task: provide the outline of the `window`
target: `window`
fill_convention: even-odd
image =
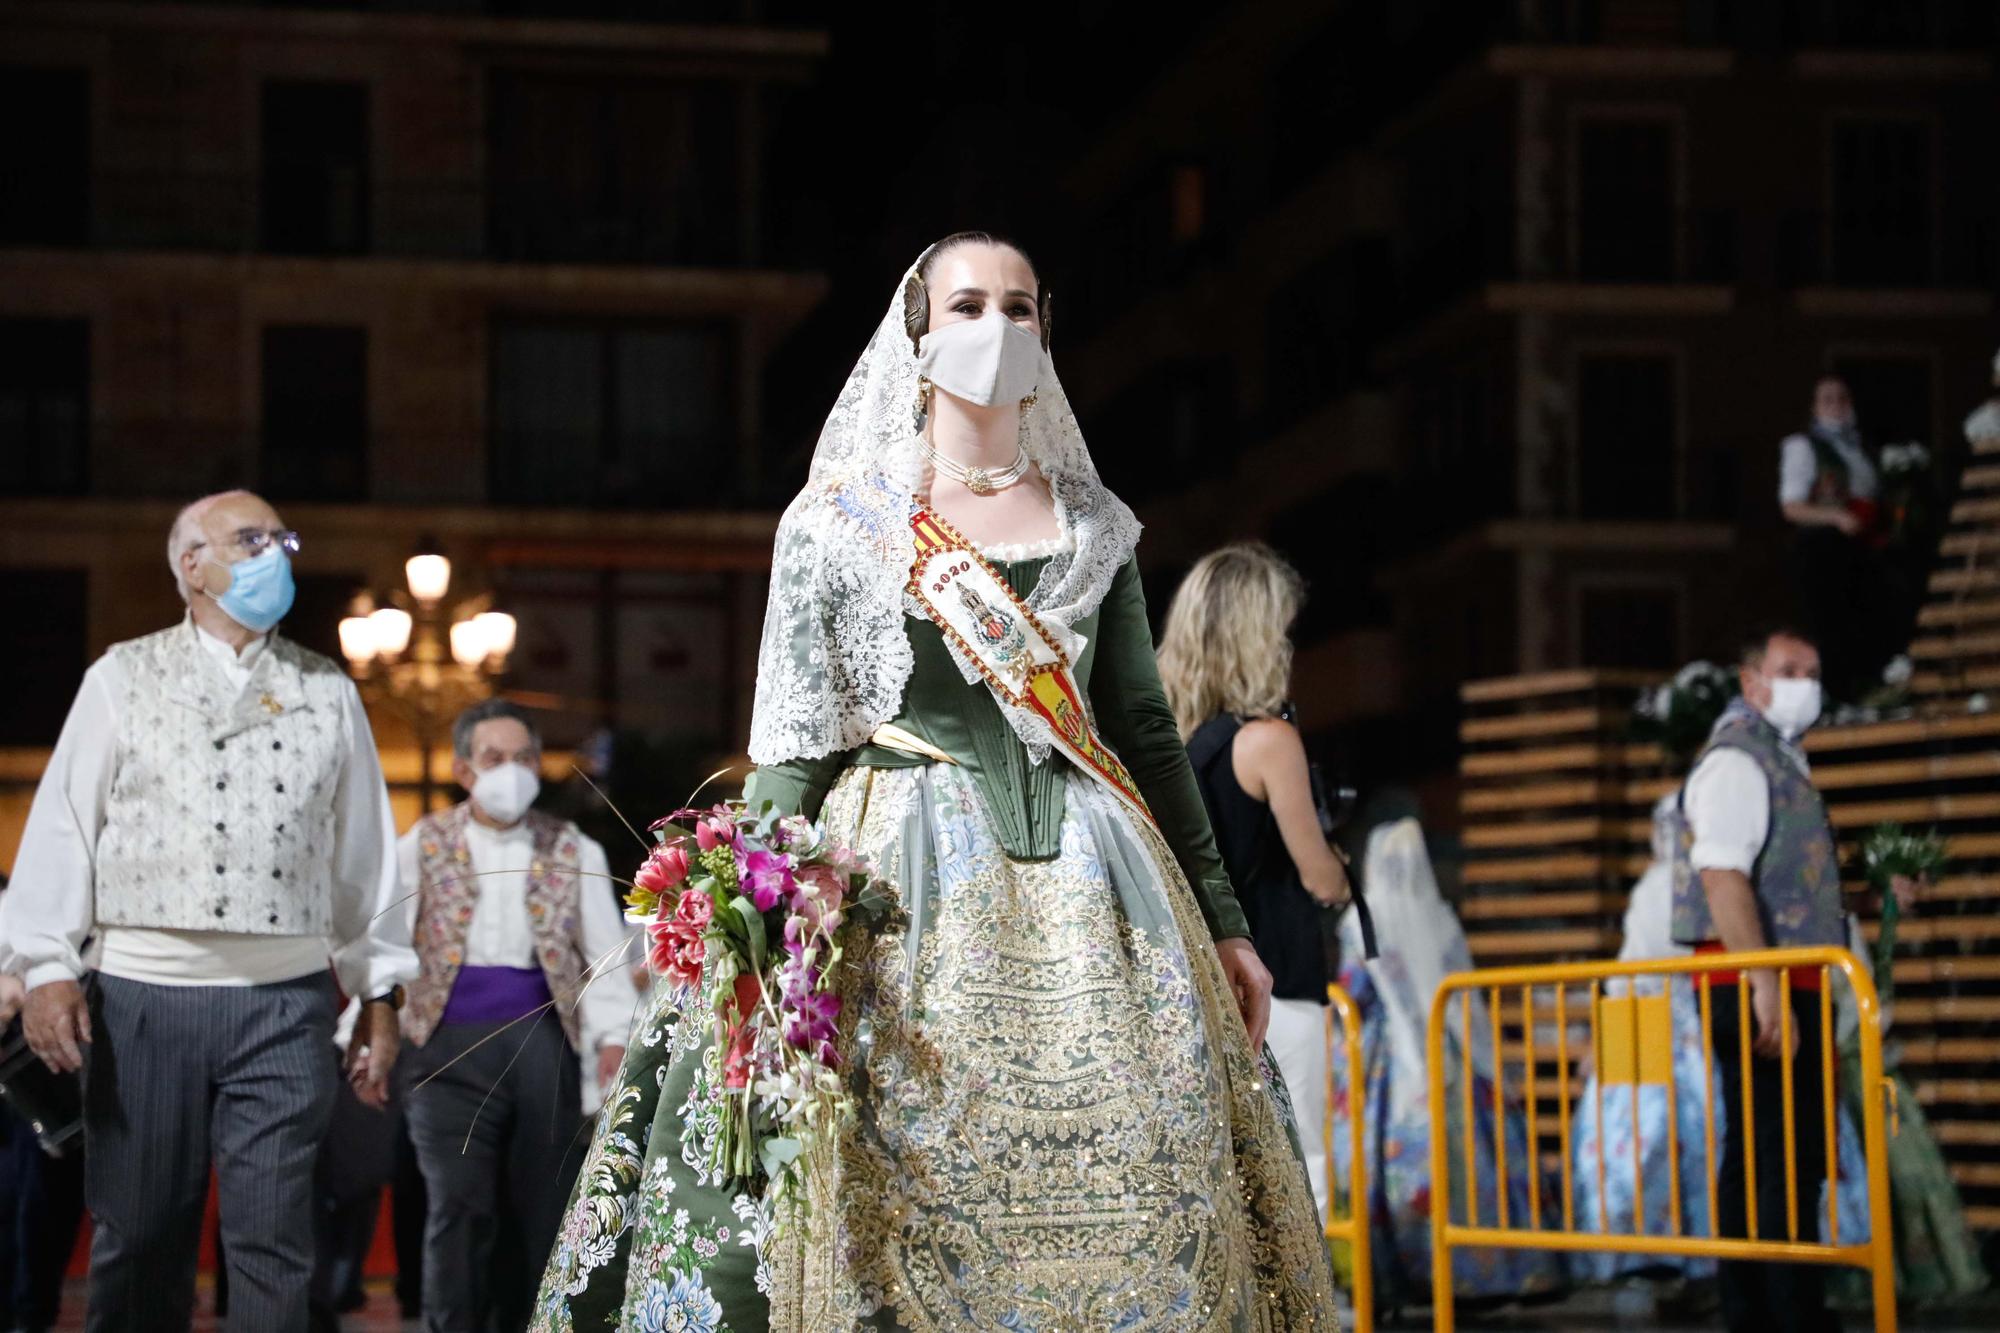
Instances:
[[[1590,116],[1577,125],[1574,176],[1576,195],[1575,242],[1576,276],[1583,281],[1665,281],[1677,276],[1677,199],[1675,126],[1657,118]]]
[[[90,75],[81,70],[28,68],[0,64],[0,123],[9,127],[0,144],[0,245],[84,245],[90,241]]]
[[[87,572],[79,569],[15,568],[0,570],[0,617],[9,628],[7,689],[0,691],[0,746],[50,746],[55,743],[88,662],[87,626],[88,588]]]
[[[54,496],[84,494],[88,483],[89,405],[89,325],[83,320],[0,319],[0,494]]]
[[[275,325],[263,331],[262,492],[269,498],[351,502],[367,498],[367,337],[364,328]]]
[[[1932,276],[1932,132],[1929,123],[1912,119],[1837,121],[1832,133],[1828,236],[1834,281],[1858,285],[1923,283]]]
[[[1660,354],[1590,354],[1578,358],[1573,449],[1575,461],[1577,516],[1596,519],[1649,519],[1673,517],[1679,509],[1677,372],[1674,358]]]
[[[1932,361],[1927,355],[1836,356],[1832,359],[1830,371],[1847,383],[1855,405],[1857,420],[1867,439],[1876,444],[1916,441],[1936,445],[1932,404]]]
[[[1669,670],[1683,661],[1680,640],[1681,600],[1678,589],[1658,586],[1584,586],[1578,590],[1578,666]]]
[[[492,76],[489,129],[489,233],[501,256],[523,260],[679,264],[728,264],[739,258],[736,92],[730,85],[498,71]]]
[[[264,86],[262,104],[262,243],[264,250],[294,254],[354,254],[367,250],[369,227],[368,88],[357,83],[273,82]]]
[[[727,326],[695,325],[510,323],[495,328],[492,367],[492,495],[503,503],[672,507],[678,487],[699,483],[704,504],[734,499],[737,451],[729,337]]]

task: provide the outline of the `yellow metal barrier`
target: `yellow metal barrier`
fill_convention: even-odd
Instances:
[[[1453,1248],[1500,1247],[1849,1265],[1871,1272],[1877,1333],[1895,1333],[1896,1317],[1883,1098],[1894,1090],[1883,1076],[1878,996],[1871,977],[1851,952],[1836,948],[1794,948],[1630,962],[1614,961],[1474,970],[1445,978],[1433,1000],[1428,1025],[1434,1327],[1440,1333],[1454,1331]],[[1791,1060],[1783,1064],[1781,1101],[1787,1160],[1764,1167],[1785,1172],[1788,1202],[1784,1241],[1683,1234],[1669,999],[1674,978],[1685,976],[1698,995],[1704,1066],[1712,1094],[1704,1100],[1709,1230],[1716,1231],[1716,1103],[1711,995],[1714,986],[1737,987],[1742,1061],[1747,1231],[1758,1235],[1752,1067],[1751,1008],[1747,970],[1780,968],[1781,1038],[1788,1048],[1794,1039],[1790,986],[1794,971],[1817,969],[1823,1099],[1824,1126],[1828,1241],[1802,1240],[1797,1205],[1796,1117]],[[1571,1164],[1568,996],[1573,985],[1587,988],[1591,1051],[1599,1066],[1596,1176],[1602,1201],[1605,1173],[1602,1092],[1605,1081],[1633,1084],[1634,1230],[1611,1234],[1600,1206],[1596,1233],[1576,1230]],[[1554,991],[1562,1155],[1561,1227],[1544,1226],[1534,1134],[1530,1128],[1530,1217],[1509,1219],[1501,1013],[1504,993],[1517,991],[1523,1020],[1528,1114],[1534,1116],[1535,989]],[[1448,1135],[1445,1036],[1453,996],[1486,995],[1492,1016],[1494,1143],[1497,1226],[1480,1225],[1472,1066],[1472,1005],[1461,1000],[1460,1093],[1463,1103],[1464,1221],[1455,1221]],[[1858,1012],[1864,1141],[1870,1218],[1868,1240],[1846,1246],[1838,1243],[1834,1031],[1830,975],[1837,970],[1850,988]],[[1668,1102],[1669,1231],[1646,1231],[1637,1105],[1639,1084],[1664,1085]],[[1660,976],[1669,995],[1640,995],[1629,979]],[[1628,978],[1627,995],[1607,995],[1605,982]],[[1710,978],[1717,971],[1738,972],[1735,982]]]
[[[1332,1056],[1336,1021],[1347,1070],[1347,1113],[1350,1153],[1348,1180],[1348,1216],[1334,1217],[1335,1194],[1329,1181],[1329,1216],[1324,1228],[1328,1241],[1344,1241],[1350,1246],[1355,1333],[1373,1333],[1372,1263],[1362,1109],[1365,1101],[1359,1020],[1353,1000],[1339,984],[1330,984],[1327,1039]],[[1326,1090],[1328,1111],[1324,1127],[1327,1171],[1333,1170],[1334,1100],[1333,1063],[1329,1058]]]

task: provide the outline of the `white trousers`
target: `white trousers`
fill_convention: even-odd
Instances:
[[[1329,1051],[1326,1005],[1311,1001],[1274,998],[1266,1041],[1283,1077],[1297,1117],[1297,1129],[1322,1226],[1328,1215],[1328,1172],[1326,1129],[1329,1111],[1327,1086]]]

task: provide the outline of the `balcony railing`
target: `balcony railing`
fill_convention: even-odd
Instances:
[[[1863,288],[1992,288],[2000,282],[2000,224],[1991,216],[1956,217],[1937,222],[1921,211],[1891,204],[1879,208],[1790,214],[1783,220],[1778,252],[1781,285]]]
[[[1534,281],[1626,285],[1675,285],[1733,283],[1738,277],[1737,224],[1733,215],[1718,211],[1626,215],[1569,213],[1467,218],[1459,226],[1435,230],[1419,239],[1399,264],[1399,305],[1404,313],[1426,313],[1486,283]]]
[[[744,261],[734,187],[669,196],[658,192],[574,191],[553,182],[517,179],[487,185],[465,181],[340,181],[271,201],[268,180],[255,175],[99,173],[93,180],[89,230],[73,237],[78,247],[297,255],[368,255],[417,258],[604,264],[730,266]]]

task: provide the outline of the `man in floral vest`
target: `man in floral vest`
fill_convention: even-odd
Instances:
[[[1778,629],[1747,644],[1740,663],[1741,695],[1724,710],[1688,778],[1682,800],[1691,842],[1674,880],[1673,939],[1702,953],[1739,953],[1771,948],[1845,945],[1840,865],[1832,830],[1799,742],[1821,713],[1820,657],[1813,643],[1799,633]],[[1792,968],[1789,1034],[1780,1015],[1784,1002],[1776,969],[1749,970],[1751,1078],[1745,1081],[1738,972],[1720,967],[1707,973],[1712,987],[1714,1064],[1726,1112],[1726,1138],[1716,1171],[1719,1235],[1748,1236],[1746,1098],[1753,1107],[1757,1235],[1766,1240],[1787,1240],[1787,1138],[1782,1097],[1788,1078],[1797,1108],[1793,1153],[1800,1240],[1814,1239],[1825,1172],[1817,967]],[[1837,1327],[1826,1310],[1822,1268],[1807,1264],[1725,1262],[1720,1265],[1721,1312],[1730,1333],[1824,1333]]]
[[[389,802],[365,710],[344,669],[275,632],[293,604],[292,560],[301,539],[262,498],[237,490],[196,501],[181,512],[168,534],[167,559],[187,614],[171,627],[112,647],[87,672],[34,798],[0,919],[0,968],[24,977],[26,1038],[51,1069],[83,1072],[87,1205],[93,1219],[88,1327],[95,1330],[185,1329],[191,1316],[204,1205],[214,1164],[230,1298],[229,1329],[301,1333],[307,1327],[315,1156],[332,1114],[341,1070],[329,1059],[339,986],[362,1004],[347,1075],[365,1104],[383,1106],[399,1041],[395,1005],[415,968],[399,900]]]
[[[471,794],[465,802],[423,818],[397,844],[403,882],[413,892],[413,939],[422,965],[402,1017],[409,1043],[407,1116],[429,1196],[423,1270],[425,1328],[453,1333],[524,1324],[535,1275],[494,1271],[495,1244],[502,1226],[518,1227],[515,1249],[537,1257],[551,1248],[579,1154],[580,1052],[602,1084],[618,1070],[637,997],[630,975],[631,949],[603,848],[574,825],[530,808],[539,791],[540,737],[527,713],[497,699],[467,709],[454,724],[454,777]]]

